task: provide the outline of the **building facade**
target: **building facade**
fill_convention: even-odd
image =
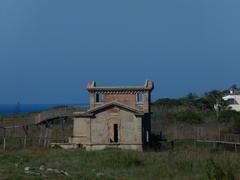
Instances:
[[[230,87],[229,92],[225,97],[224,95],[223,100],[225,100],[227,102],[228,106],[231,110],[234,110],[240,112],[240,94],[239,90],[234,88],[231,88]]]
[[[151,125],[151,108],[150,104],[151,100],[151,93],[154,87],[153,81],[146,81],[145,86],[125,87],[97,87],[95,82],[90,83],[86,86],[90,96],[90,109],[85,112],[78,112],[74,113],[73,130],[73,135],[70,139],[71,143],[82,146],[88,150],[101,150],[107,148],[116,148],[142,151],[150,144]]]

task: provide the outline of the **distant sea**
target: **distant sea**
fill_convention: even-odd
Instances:
[[[0,116],[14,115],[19,114],[23,114],[35,112],[40,112],[49,110],[55,107],[62,106],[66,106],[66,105],[58,104],[0,104]],[[81,107],[85,106],[86,107],[88,105],[83,105],[69,104],[71,105],[67,105],[67,106]]]

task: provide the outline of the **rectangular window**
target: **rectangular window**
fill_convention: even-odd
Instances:
[[[136,97],[137,95],[136,99],[137,97],[137,103],[142,103],[143,101],[143,94],[141,93],[137,93]]]
[[[103,102],[104,97],[103,94],[97,93],[96,96],[96,102],[99,103]]]

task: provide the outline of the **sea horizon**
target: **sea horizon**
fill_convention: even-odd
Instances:
[[[85,107],[90,105],[88,104],[74,104],[76,103],[70,104],[50,104],[25,104],[17,103],[15,104],[0,104],[0,116],[16,115],[37,112],[47,111],[59,106],[63,106],[80,107]]]

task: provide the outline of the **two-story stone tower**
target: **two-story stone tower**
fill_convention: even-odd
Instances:
[[[151,97],[151,93],[154,87],[153,81],[146,81],[145,86],[127,87],[97,87],[95,82],[89,83],[87,86],[90,96],[90,109],[84,113],[78,112],[74,113],[73,132],[73,136],[70,141],[74,144],[83,146],[88,150],[99,150],[107,148],[116,148],[137,150],[141,151],[149,145],[151,129],[151,112],[150,107]]]

